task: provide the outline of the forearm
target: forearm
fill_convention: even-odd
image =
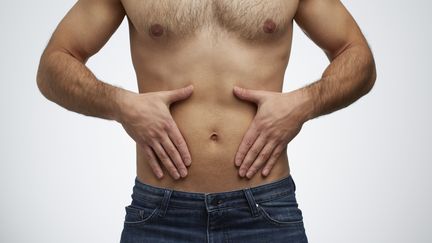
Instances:
[[[68,53],[56,51],[42,57],[39,67],[37,77],[37,84],[42,94],[48,99],[67,109],[84,115],[97,117],[112,120],[118,120],[121,106],[121,97],[130,92],[124,89],[116,87],[98,80],[92,72],[82,63]]]
[[[371,51],[366,45],[358,44],[347,48],[333,60],[324,72],[321,79],[306,86],[296,91],[304,97],[304,115],[304,121],[310,120],[319,116],[327,114],[343,108],[351,104],[370,91],[374,84],[376,78],[375,63]]]

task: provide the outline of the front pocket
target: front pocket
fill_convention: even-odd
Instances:
[[[302,213],[298,206],[294,193],[290,193],[292,194],[285,195],[268,201],[257,203],[258,210],[265,219],[269,222],[276,225],[288,225],[303,224],[303,218]]]
[[[125,214],[124,224],[127,225],[141,225],[146,223],[156,215],[158,211],[159,207],[154,208],[148,208],[135,205],[132,204],[125,207],[126,215]]]

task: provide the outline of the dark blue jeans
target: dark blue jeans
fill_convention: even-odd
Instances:
[[[171,242],[175,243],[190,242],[245,242],[250,243],[257,242],[262,243],[266,242],[307,243],[308,241],[305,231],[302,213],[298,206],[295,194],[296,187],[291,175],[290,176],[263,185],[231,191],[211,193],[205,193],[181,191],[157,187],[141,182],[135,177],[131,204],[125,207],[126,212],[123,229],[121,235],[121,243],[141,243],[145,242],[158,243]]]

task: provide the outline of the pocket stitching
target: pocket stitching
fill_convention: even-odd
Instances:
[[[257,206],[259,210],[261,213],[261,215],[271,223],[278,225],[295,225],[303,223],[303,220],[289,221],[281,221],[274,218],[269,215],[261,205],[257,203]]]
[[[146,217],[138,221],[128,221],[124,220],[124,224],[131,225],[141,224],[146,222],[153,218],[154,216],[157,212],[159,208],[159,206],[158,206]],[[141,215],[139,216],[143,215],[140,213],[144,210],[135,207],[131,205],[125,207],[133,210],[131,210],[131,211],[136,214]],[[132,212],[127,212],[126,210],[126,214]]]

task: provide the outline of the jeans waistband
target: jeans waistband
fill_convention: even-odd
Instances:
[[[168,206],[201,210],[205,209],[209,211],[225,208],[242,207],[253,207],[255,203],[263,202],[294,193],[296,189],[296,187],[291,174],[289,176],[264,184],[252,187],[229,191],[208,193],[195,192],[191,192],[159,187],[147,184],[139,181],[138,177],[135,177],[135,184],[133,188],[133,192],[131,196],[133,200],[144,201],[151,204]]]

